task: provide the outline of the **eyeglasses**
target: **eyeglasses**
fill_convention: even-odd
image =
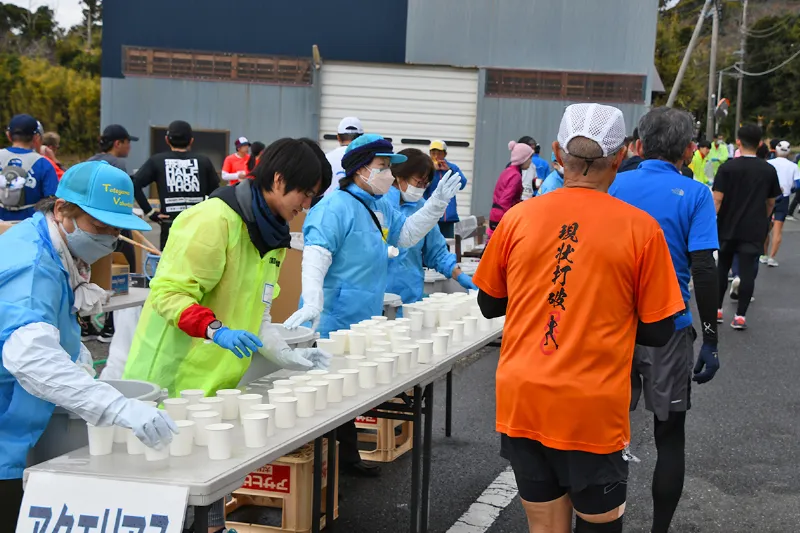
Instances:
[[[420,178],[410,178],[407,180],[409,184],[415,187],[422,188],[426,188],[429,184],[428,180],[427,180]]]

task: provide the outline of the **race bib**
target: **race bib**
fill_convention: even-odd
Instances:
[[[267,283],[265,283],[262,296],[262,301],[266,306],[267,313],[271,308],[274,292],[274,285]]]

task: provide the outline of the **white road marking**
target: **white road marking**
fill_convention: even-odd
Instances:
[[[502,511],[516,498],[518,491],[512,470],[509,466],[493,481],[470,507],[455,523],[446,533],[483,533],[489,529]]]

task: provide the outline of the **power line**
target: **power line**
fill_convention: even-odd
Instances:
[[[738,65],[734,67],[738,72],[745,76],[749,76],[754,77],[762,76],[773,73],[789,63],[800,55],[800,50],[799,50],[786,60],[780,64],[775,67],[763,72],[757,73],[753,73],[747,72],[741,69]]]
[[[785,17],[781,22],[770,28],[754,30],[753,29],[747,30],[742,30],[742,32],[748,36],[758,39],[766,38],[777,34],[781,32],[787,28],[789,19]]]

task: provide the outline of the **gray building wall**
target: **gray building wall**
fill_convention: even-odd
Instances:
[[[658,0],[409,0],[406,47],[406,61],[410,63],[548,70],[586,71],[600,73],[626,73],[648,75],[653,65],[657,19]]]
[[[101,127],[115,123],[124,125],[132,135],[140,137],[140,141],[133,143],[128,162],[129,171],[138,168],[150,155],[150,126],[166,127],[173,120],[186,120],[197,130],[230,130],[230,152],[234,150],[233,141],[242,134],[252,141],[258,140],[267,144],[281,137],[303,137],[318,138],[320,101],[317,76],[313,86],[297,87],[291,86],[134,77],[124,78],[103,78],[101,88]]]

